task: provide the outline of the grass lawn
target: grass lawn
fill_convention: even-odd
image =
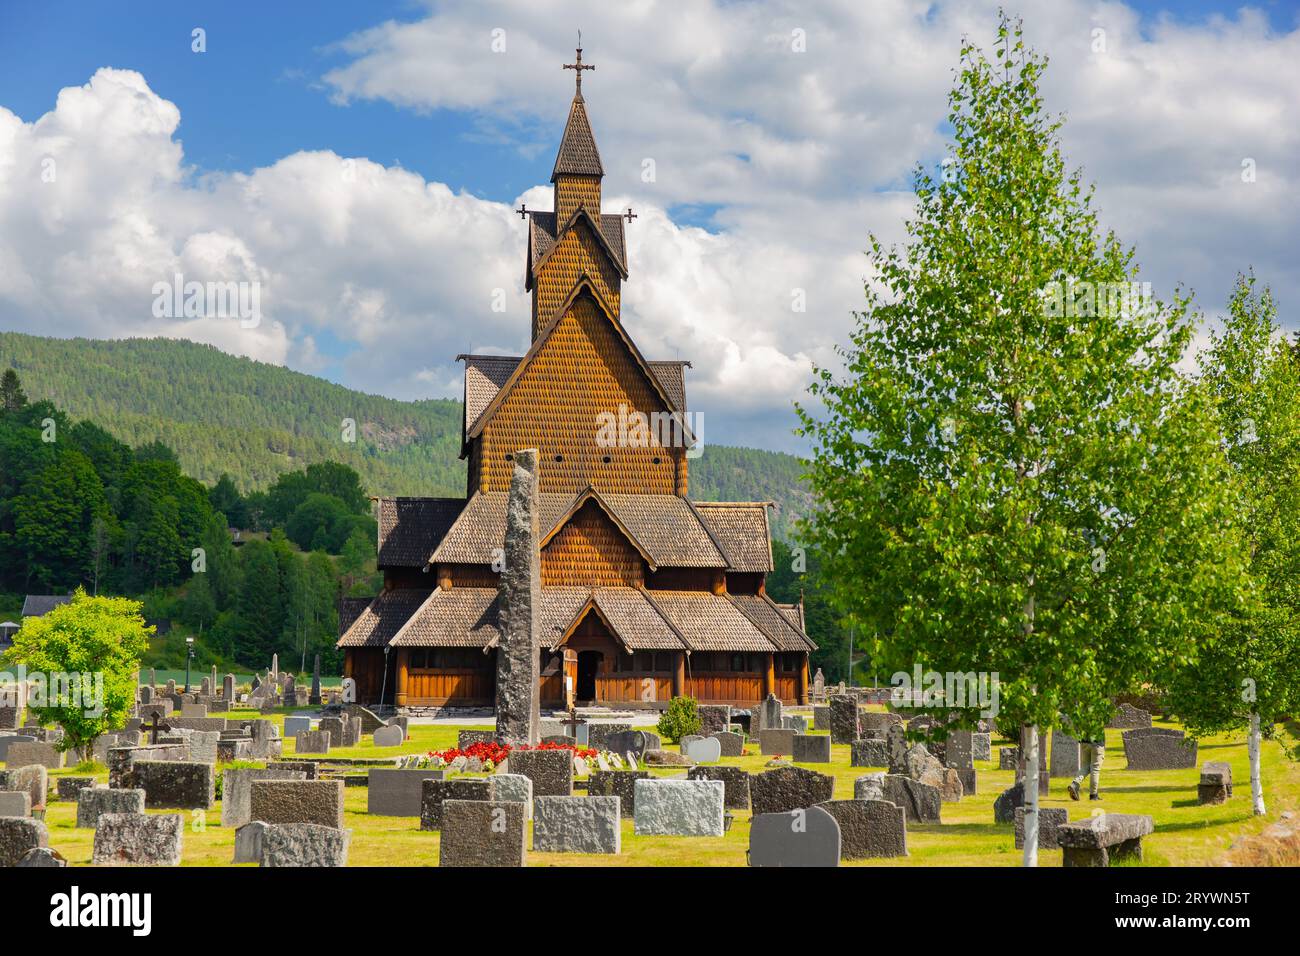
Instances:
[[[1042,805],[1068,808],[1072,820],[1085,817],[1098,805],[1111,812],[1152,814],[1157,832],[1144,841],[1146,866],[1211,865],[1219,861],[1235,838],[1258,833],[1283,811],[1300,806],[1300,765],[1287,760],[1276,743],[1264,741],[1263,772],[1269,815],[1257,819],[1250,814],[1248,762],[1244,736],[1207,739],[1200,742],[1198,761],[1219,760],[1232,764],[1235,796],[1223,806],[1197,806],[1198,769],[1130,773],[1125,766],[1119,731],[1109,731],[1102,775],[1103,803],[1072,802],[1065,791],[1066,779],[1054,779]],[[999,771],[995,762],[977,762],[979,792],[942,808],[943,824],[909,826],[907,858],[844,864],[887,866],[1018,866],[1020,861],[1010,825],[994,825],[992,806],[997,795],[1014,781],[1012,771]],[[530,866],[745,866],[750,813],[739,810],[730,831],[722,838],[647,837],[634,835],[631,819],[623,822],[622,853],[618,856],[528,853]],[[350,857],[351,866],[437,866],[439,833],[420,831],[418,819],[367,816],[365,787],[348,787],[345,791],[346,826],[353,830]],[[183,858],[186,866],[227,866],[233,857],[234,832],[220,827],[220,806],[204,814],[188,812]],[[402,747],[376,748],[367,740],[357,747],[335,749],[332,757],[387,757],[452,748],[461,729],[486,729],[485,725],[413,726],[410,739]],[[51,844],[75,865],[90,863],[94,831],[75,828],[75,804],[51,800],[47,813]],[[836,799],[853,798],[853,780],[869,770],[849,767],[849,746],[834,745],[831,765],[801,765],[834,775]],[[758,774],[769,758],[756,754],[722,761]],[[1040,851],[1040,866],[1060,866],[1061,851]],[[655,768],[657,775],[684,775],[681,768]],[[293,740],[285,740],[285,757],[293,753]],[[76,774],[70,769],[51,772],[51,776]],[[218,716],[251,716],[248,711]],[[282,724],[283,712],[271,718]]]

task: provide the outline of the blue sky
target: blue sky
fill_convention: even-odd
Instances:
[[[507,287],[514,310],[522,300],[522,229],[507,211],[522,198],[539,209],[573,83],[562,70],[580,25],[595,72],[586,81],[596,135],[607,163],[606,199],[635,203],[644,216],[633,228],[627,320],[648,355],[692,358],[694,392],[719,424],[712,440],[792,449],[790,402],[800,396],[812,362],[831,362],[859,301],[866,231],[900,239],[911,164],[941,157],[943,100],[959,34],[989,28],[993,2],[936,4],[920,15],[858,3],[691,3],[660,5],[649,18],[596,1],[542,8],[535,4],[53,2],[0,4],[0,106],[22,122],[19,144],[75,143],[90,157],[130,153],[150,172],[136,178],[127,159],[87,174],[73,231],[51,228],[42,257],[0,299],[16,328],[48,334],[179,334],[397,397],[458,396],[457,351],[521,351],[527,322],[485,313],[488,290]],[[1031,42],[1053,58],[1048,106],[1069,113],[1066,142],[1157,282],[1193,281],[1211,308],[1231,284],[1237,253],[1265,271],[1295,246],[1295,229],[1280,214],[1295,207],[1293,72],[1298,3],[1163,3],[1140,0],[1124,5],[1064,0],[1023,4]],[[177,262],[232,261],[292,294],[274,302],[275,329],[236,339],[225,329],[158,330],[138,315],[133,291],[115,289],[122,263],[149,262],[135,281],[137,290],[170,254]],[[1206,165],[1257,155],[1275,157],[1263,208],[1279,211],[1278,221],[1263,221],[1215,186]],[[371,162],[380,197],[339,210],[328,199],[294,204],[294,190],[313,197],[331,158]],[[42,262],[74,261],[94,270],[110,246],[119,260],[93,291],[88,309],[70,294],[47,292]],[[1110,29],[1118,66],[1101,78],[1088,76],[1085,34],[1098,22]],[[797,62],[771,51],[790,26],[807,25],[812,56]],[[451,264],[442,251],[443,229],[473,233],[479,258]],[[97,119],[52,114],[60,90],[86,88]],[[485,35],[497,23],[511,34],[511,57],[488,61]],[[307,245],[332,224],[347,232],[340,258]],[[147,249],[123,254],[119,232],[149,222]],[[9,210],[11,222],[37,223],[71,214],[37,207]],[[789,289],[810,288],[809,316],[790,319]],[[662,175],[649,187],[637,177],[643,156],[657,157]],[[106,66],[140,75],[143,91],[116,74],[91,81]],[[191,29],[206,29],[206,53],[191,53]],[[392,235],[401,237],[401,252],[369,253]],[[1275,277],[1283,293],[1298,288],[1293,276]],[[175,169],[161,156],[179,143]],[[169,133],[166,103],[180,112]]]

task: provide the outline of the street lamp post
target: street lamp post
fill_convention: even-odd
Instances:
[[[190,688],[191,679],[190,675],[191,667],[191,661],[195,658],[194,641],[194,637],[186,637],[187,650],[186,661],[186,675],[184,692],[189,694],[191,687]]]

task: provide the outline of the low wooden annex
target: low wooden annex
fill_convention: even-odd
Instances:
[[[787,703],[807,703],[809,640],[800,606],[775,604],[765,593],[765,577],[773,568],[767,502],[702,502],[689,498],[689,450],[693,445],[685,388],[686,361],[647,361],[621,323],[621,283],[628,278],[623,217],[600,212],[602,167],[579,82],[553,170],[554,212],[520,211],[529,220],[524,282],[532,297],[532,345],[524,356],[464,355],[464,415],[461,457],[469,463],[465,498],[377,498],[378,560],[385,586],[376,598],[344,601],[338,646],[345,651],[345,674],[356,679],[359,702],[417,710],[490,705],[494,699],[500,568],[513,453],[526,447],[539,449],[544,636],[540,677],[542,706],[563,706],[567,676],[579,703],[605,703],[628,707],[662,707],[676,694],[745,707],[774,694]]]

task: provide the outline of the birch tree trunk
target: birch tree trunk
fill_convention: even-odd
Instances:
[[[1254,815],[1264,815],[1266,811],[1262,786],[1261,769],[1261,747],[1260,718],[1257,712],[1251,714],[1248,741],[1248,750],[1250,765],[1250,779],[1252,806]]]
[[[1039,794],[1038,782],[1039,776],[1039,758],[1038,729],[1036,725],[1028,725],[1024,735],[1026,741],[1025,770],[1023,786],[1024,838],[1023,867],[1036,867],[1038,863],[1038,846],[1039,826],[1038,816]]]

